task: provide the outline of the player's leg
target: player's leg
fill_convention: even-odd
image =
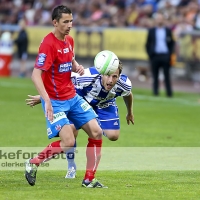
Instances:
[[[119,138],[120,132],[119,128],[118,130],[104,129],[102,127],[103,131],[103,135],[109,139],[111,141],[117,141]]]
[[[94,187],[103,188],[107,188],[107,187],[100,183],[95,177],[96,171],[98,167],[101,158],[102,138],[102,130],[99,125],[97,120],[95,119],[93,119],[91,120],[82,126],[82,128],[88,135],[89,136],[88,141],[86,152],[87,162],[86,166],[86,170],[84,178],[82,184],[83,187],[96,188]]]
[[[75,139],[75,141],[74,146],[66,151],[66,157],[68,164],[68,170],[66,175],[65,178],[75,178],[76,176],[76,170],[75,155],[76,148],[77,144]],[[72,130],[73,128],[74,137],[76,138],[78,134],[78,129],[77,131],[73,124],[71,124]]]
[[[168,56],[163,56],[163,62],[161,63],[163,63],[162,67],[163,65],[164,78],[165,80],[164,81],[166,90],[166,94],[168,97],[172,97],[173,94],[171,85],[170,74],[170,65]]]
[[[160,62],[160,58],[156,56],[152,58],[151,61],[151,67],[153,82],[153,93],[155,96],[159,95],[159,74]]]
[[[21,77],[25,77],[26,73],[26,61],[28,56],[27,52],[22,52],[18,53],[20,54],[20,71],[19,76]]]
[[[43,151],[39,153],[36,157],[28,159],[25,163],[25,176],[28,182],[31,186],[35,185],[37,168],[42,162],[47,161],[54,157],[56,155],[62,153],[73,146],[75,141],[73,132],[68,119],[65,113],[61,110],[56,109],[58,106],[55,109],[53,105],[58,104],[54,101],[52,101],[52,105],[54,109],[54,121],[50,123],[46,118],[47,126],[47,130],[48,138],[51,139],[51,138],[59,136],[60,140],[50,143]],[[69,108],[69,106],[67,100],[66,102],[66,110],[68,105]],[[44,109],[44,103],[42,100],[43,107]]]
[[[95,179],[95,173],[97,169],[101,156],[102,136],[102,130],[99,125],[97,120],[96,119],[97,115],[96,114],[89,104],[80,97],[76,97],[78,98],[78,100],[74,106],[74,108],[71,112],[69,116],[69,118],[74,124],[76,128],[77,129],[82,128],[88,135],[89,136],[86,151],[86,155],[87,159],[85,176],[83,182],[82,181],[82,186],[87,187],[105,187]],[[75,118],[75,113],[77,114]]]
[[[120,132],[120,123],[118,111],[118,108],[115,102],[108,102],[110,103],[106,103],[101,107],[94,108],[98,116],[99,122],[100,120],[101,127],[103,130],[103,135],[107,137],[109,140],[114,141],[118,140]]]
[[[62,140],[55,141],[51,143],[41,152],[35,157],[30,159],[25,162],[25,176],[28,182],[31,186],[35,185],[37,168],[40,164],[53,158],[58,154],[62,153],[67,150],[67,149],[72,147],[75,141],[70,125],[64,125],[61,129],[59,133],[60,139]]]

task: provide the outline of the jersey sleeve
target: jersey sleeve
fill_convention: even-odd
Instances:
[[[84,75],[81,76],[77,73],[72,72],[71,77],[71,79],[76,88],[80,89],[88,86],[93,83],[93,82],[97,76],[99,74],[91,74],[90,68],[86,68],[84,71]]]
[[[39,50],[38,54],[36,58],[35,67],[36,68],[46,71],[53,65],[54,59],[54,51],[52,46],[44,42],[42,42],[39,48]]]
[[[132,84],[129,78],[125,75],[121,75],[118,81],[118,85],[121,87],[122,91],[121,96],[129,96],[131,92],[132,88]]]

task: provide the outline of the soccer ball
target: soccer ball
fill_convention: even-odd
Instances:
[[[119,64],[119,60],[117,56],[111,51],[106,50],[99,52],[95,57],[94,61],[94,65],[97,71],[101,74],[106,75],[110,75],[115,72],[118,68]]]

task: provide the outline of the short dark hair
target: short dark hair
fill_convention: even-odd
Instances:
[[[72,13],[71,9],[66,6],[62,5],[60,5],[58,6],[53,9],[52,16],[52,22],[55,18],[55,20],[60,21],[58,20],[62,17],[62,13],[71,14],[72,14]]]
[[[123,65],[121,61],[119,59],[119,64],[118,68],[119,70],[119,74],[121,74],[123,69]]]

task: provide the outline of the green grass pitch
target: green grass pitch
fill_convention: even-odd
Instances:
[[[101,170],[97,172],[97,177],[101,182],[109,187],[108,189],[87,189],[81,187],[81,182],[84,174],[84,170],[78,170],[77,179],[69,180],[64,179],[66,170],[38,170],[36,185],[33,187],[29,186],[25,179],[23,170],[6,170],[0,166],[0,200],[10,200],[15,199],[19,200],[26,199],[32,200],[39,199],[43,200],[62,199],[84,200],[89,199],[109,200],[114,199],[135,199],[139,200],[148,199],[154,200],[179,199],[200,199],[199,184],[200,186],[200,170],[138,170]],[[142,148],[158,147],[162,149],[162,147],[185,147],[192,147],[196,148],[200,146],[200,111],[199,94],[175,93],[174,97],[170,99],[165,97],[163,92],[160,97],[153,97],[150,90],[133,88],[135,125],[126,125],[126,108],[121,97],[117,100],[119,109],[121,124],[121,131],[119,140],[115,142],[111,142],[104,138],[103,147],[120,148],[124,147],[129,148],[143,147]],[[6,78],[0,78],[0,149],[6,147],[46,147],[51,142],[47,139],[44,115],[40,105],[33,108],[26,107],[25,100],[27,94],[37,94],[37,93],[30,79]],[[81,130],[77,139],[78,147],[85,147],[87,140],[86,134]],[[115,162],[116,166],[122,159],[120,156]],[[124,151],[124,157],[131,154]],[[134,162],[134,154],[132,158]],[[134,164],[137,165],[137,160]]]

